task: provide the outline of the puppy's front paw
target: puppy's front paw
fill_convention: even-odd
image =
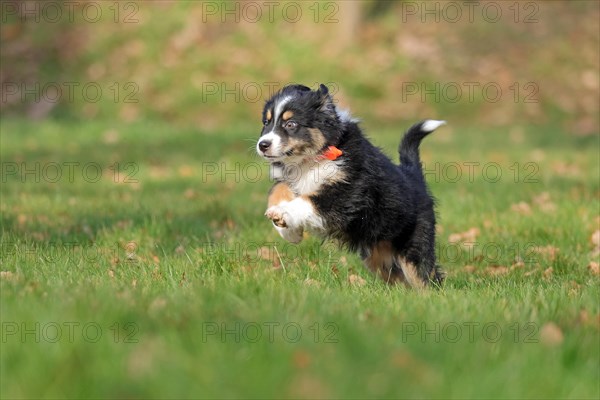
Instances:
[[[284,217],[285,212],[282,207],[276,205],[270,207],[266,210],[265,215],[277,226],[282,228],[286,228],[287,224]]]
[[[303,231],[301,228],[293,229],[287,228],[283,228],[276,226],[275,227],[275,228],[278,232],[282,238],[291,243],[297,244],[301,242],[303,239]]]

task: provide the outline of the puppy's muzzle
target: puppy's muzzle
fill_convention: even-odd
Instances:
[[[266,140],[262,139],[264,140],[259,141],[258,146],[260,151],[264,153],[265,152],[271,147],[272,142],[270,140]]]

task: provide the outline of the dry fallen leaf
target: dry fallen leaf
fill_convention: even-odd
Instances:
[[[548,246],[537,246],[532,249],[535,253],[546,256],[552,261],[555,260],[556,256],[560,249],[551,245],[546,245]]]
[[[486,274],[494,276],[507,274],[509,272],[509,268],[504,266],[493,265],[486,268],[485,271]]]
[[[552,169],[558,176],[571,177],[576,177],[581,176],[581,171],[579,167],[574,164],[570,164],[563,161],[557,161],[552,163]]]
[[[570,281],[570,284],[568,292],[569,296],[578,296],[580,293],[581,285],[574,281]]]
[[[318,281],[310,278],[306,278],[303,283],[308,286],[321,287],[321,283]]]
[[[538,271],[539,273],[539,268],[536,268],[532,270],[525,273],[524,274],[525,277],[528,277],[537,273]]]
[[[531,213],[531,208],[528,203],[521,201],[521,202],[514,204],[511,205],[511,210],[520,214],[525,215],[530,215]]]
[[[189,188],[187,189],[186,189],[184,193],[184,197],[189,200],[189,199],[193,199],[196,197],[196,193],[193,189]]]
[[[594,247],[592,251],[592,257],[597,257],[600,253],[600,230],[596,230],[592,235],[590,239],[593,246]]]
[[[111,129],[104,132],[102,139],[105,144],[114,144],[119,142],[119,133],[116,129]]]
[[[456,233],[454,233],[449,235],[448,240],[451,243],[458,243],[461,239],[461,238],[460,234]]]
[[[596,276],[600,275],[600,267],[599,263],[593,261],[589,263],[587,267],[589,271],[591,274]]]
[[[553,322],[548,322],[543,325],[540,330],[540,338],[542,343],[549,346],[555,346],[560,344],[564,341],[564,336],[560,327]]]
[[[187,165],[182,165],[184,166],[180,166],[178,170],[178,174],[183,177],[189,177],[193,175],[194,174],[194,170],[191,166]]]
[[[596,230],[592,235],[590,239],[592,243],[595,247],[600,247],[600,230]]]
[[[309,366],[311,361],[310,355],[307,352],[303,351],[296,351],[293,355],[293,363],[295,367],[301,369],[305,368]]]
[[[544,278],[550,278],[552,276],[553,272],[553,268],[551,267],[550,267],[545,270],[544,270],[543,274]]]
[[[471,265],[467,265],[463,267],[463,271],[467,273],[474,273],[476,271],[476,267]]]
[[[540,149],[535,149],[530,153],[530,157],[532,161],[538,162],[543,161],[546,157],[546,155],[544,151]]]
[[[156,312],[162,310],[167,305],[167,301],[166,299],[161,297],[157,297],[150,303],[148,311],[152,313],[152,312]]]
[[[16,280],[16,276],[13,272],[9,271],[0,271],[0,278],[7,281],[12,281]]]
[[[468,230],[464,232],[460,233],[453,233],[449,235],[448,241],[451,243],[468,242],[472,243],[476,241],[478,235],[479,235],[480,231],[477,227],[473,227]]]
[[[525,265],[523,261],[517,261],[517,262],[513,264],[510,268],[510,270],[522,269],[526,266]]]
[[[275,256],[275,252],[273,248],[266,246],[264,246],[259,249],[259,254],[261,259],[266,260],[273,260]]]
[[[362,286],[366,284],[366,281],[361,277],[357,275],[353,274],[351,274],[348,278],[349,281],[351,285],[360,286]]]
[[[537,205],[539,209],[543,211],[544,212],[552,212],[556,210],[556,206],[552,201],[551,203],[550,194],[547,192],[542,192],[542,193],[538,195],[533,197],[533,203]]]
[[[358,320],[363,322],[369,320],[371,320],[373,317],[372,313],[370,311],[366,311],[358,314]]]
[[[279,268],[281,267],[281,263],[280,258],[277,252],[275,247],[264,246],[259,249],[259,254],[260,258],[264,260],[271,261],[273,268]]]

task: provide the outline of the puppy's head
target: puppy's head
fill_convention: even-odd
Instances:
[[[263,112],[263,128],[256,147],[259,155],[272,162],[295,162],[314,157],[322,152],[329,146],[338,144],[342,130],[342,123],[336,109],[327,87],[321,84],[318,90],[313,91],[304,85],[291,85],[285,87],[274,95],[266,102]]]

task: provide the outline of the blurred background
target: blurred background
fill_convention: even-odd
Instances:
[[[0,78],[2,87],[1,116],[25,116],[30,119],[111,120],[118,124],[146,120],[161,120],[194,127],[203,132],[220,131],[234,125],[247,127],[250,138],[258,133],[261,106],[273,91],[292,81],[314,87],[320,82],[328,84],[342,106],[348,107],[372,127],[427,118],[448,118],[454,125],[513,127],[523,124],[549,126],[567,136],[585,136],[599,133],[599,1],[507,2],[417,2],[372,0],[368,1],[248,2],[183,1],[111,2],[86,1],[66,2],[2,1],[1,56]]]
[[[0,398],[219,398],[598,398],[598,279],[600,247],[599,193],[600,1],[138,1],[0,1],[0,324],[3,330],[0,357]],[[274,91],[293,81],[310,86],[326,83],[338,102],[360,118],[371,141],[396,160],[401,132],[419,119],[434,118],[450,122],[425,141],[421,151],[426,180],[438,200],[437,255],[448,274],[445,291],[418,293],[388,287],[364,270],[360,258],[310,236],[300,246],[286,245],[263,214],[269,187],[268,164],[255,153],[263,103]],[[300,342],[259,340],[206,337],[206,324],[247,327],[268,321],[299,323],[305,332]],[[64,327],[65,321],[101,326],[105,335],[97,342],[63,335],[59,343],[32,327]],[[497,326],[503,333],[500,342],[479,334],[473,342],[468,323]],[[320,342],[311,335],[313,326],[340,328],[335,343]],[[405,341],[403,323],[421,327],[421,333]],[[444,333],[451,326],[463,327],[459,343]],[[529,341],[532,327],[540,332],[540,346]],[[22,335],[8,333],[8,327],[20,327]],[[123,340],[134,331],[138,333],[130,344]]]

